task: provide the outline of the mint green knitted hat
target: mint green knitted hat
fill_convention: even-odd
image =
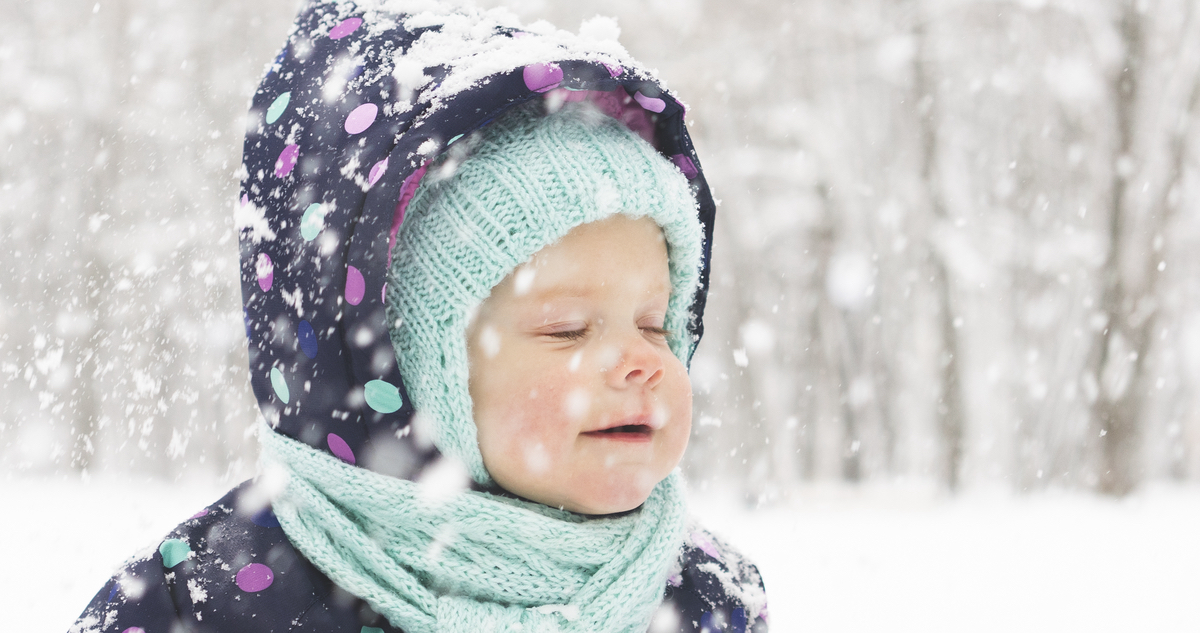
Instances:
[[[664,327],[669,330],[671,351],[686,364],[694,342],[688,331],[689,310],[698,281],[703,239],[693,194],[684,175],[666,158],[622,124],[586,103],[570,103],[556,112],[544,115],[541,102],[514,108],[483,128],[474,138],[458,141],[472,145],[464,159],[454,145],[427,173],[408,206],[395,243],[387,288],[387,307],[390,331],[411,402],[433,431],[433,443],[443,454],[461,459],[477,483],[491,483],[479,451],[468,384],[466,330],[472,312],[508,274],[542,248],[561,239],[574,227],[620,213],[633,218],[650,217],[661,227],[667,240],[672,290]]]

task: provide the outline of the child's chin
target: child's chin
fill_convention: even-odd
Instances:
[[[653,489],[653,484],[648,485],[626,484],[591,494],[579,495],[571,500],[572,507],[565,508],[581,514],[598,515],[606,515],[622,513],[637,509],[645,502]]]
[[[583,504],[572,511],[581,514],[599,516],[619,514],[631,511],[639,507],[644,500],[643,498],[642,502],[636,503],[614,503],[592,504]]]

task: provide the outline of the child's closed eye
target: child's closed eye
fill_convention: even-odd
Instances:
[[[571,341],[582,339],[586,337],[590,331],[590,327],[580,327],[578,328],[546,332],[542,335],[558,340]],[[660,326],[642,326],[639,329],[648,336],[664,340],[670,339],[673,335],[670,331]]]
[[[665,339],[669,339],[672,337],[672,333],[668,330],[662,327],[654,326],[646,326],[641,328],[642,331],[653,336]]]
[[[588,332],[588,328],[584,327],[582,328],[548,332],[544,335],[555,339],[564,340],[577,340],[583,338]]]

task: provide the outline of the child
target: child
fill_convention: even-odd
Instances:
[[[127,633],[312,631],[352,633],[518,631],[766,631],[765,595],[756,568],[686,519],[677,467],[690,432],[691,394],[685,366],[700,336],[714,206],[684,126],[683,108],[611,42],[586,41],[548,28],[525,32],[503,12],[446,12],[425,1],[416,15],[339,1],[309,5],[260,87],[251,110],[239,220],[252,382],[266,422],[259,427],[265,472],[182,524],[149,554],[135,559],[99,592],[72,630]]]

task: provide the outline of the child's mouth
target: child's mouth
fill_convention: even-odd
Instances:
[[[631,425],[623,425],[595,431],[587,432],[583,434],[588,436],[621,441],[633,441],[637,442],[650,440],[654,430],[648,425],[633,424]]]

